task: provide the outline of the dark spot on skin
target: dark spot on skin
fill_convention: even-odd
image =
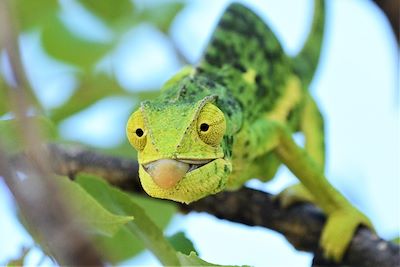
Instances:
[[[258,86],[260,86],[262,81],[262,79],[261,75],[257,74],[255,78],[255,81]]]
[[[247,152],[243,154],[243,159],[247,159],[249,156],[249,154]]]
[[[217,63],[215,59],[210,53],[206,53],[205,56],[205,61],[211,64],[212,65],[216,65],[216,63]]]
[[[249,57],[250,61],[253,61],[255,58],[255,53],[256,52],[252,51],[249,53]]]
[[[263,81],[261,75],[257,74],[255,78],[255,81],[257,85],[257,89],[256,93],[257,97],[261,97],[265,96],[265,95],[267,91],[265,85],[264,86]]]
[[[220,189],[222,186],[222,179],[220,179],[218,185],[217,184],[217,189]]]
[[[210,79],[208,79],[206,83],[207,86],[211,88],[217,87],[216,86],[216,85],[214,81]]]
[[[266,89],[263,85],[262,87],[258,87],[256,94],[258,98],[259,97],[260,98],[265,96],[266,94]]]
[[[242,72],[243,73],[244,73],[248,70],[239,62],[234,62],[233,64],[234,68],[235,68]]]
[[[204,73],[205,70],[201,67],[197,67],[196,70],[197,73],[199,74]]]
[[[187,89],[185,85],[180,89],[179,95],[181,96],[185,96],[187,92]]]
[[[246,140],[244,144],[245,147],[248,147],[250,145],[250,141],[248,140]]]
[[[216,39],[214,39],[213,43],[212,41],[212,46],[215,47],[216,50],[219,51],[224,51],[226,49],[226,45],[225,44],[222,40]]]

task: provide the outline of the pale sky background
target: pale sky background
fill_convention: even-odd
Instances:
[[[322,110],[326,120],[327,162],[327,178],[361,210],[371,218],[379,235],[389,239],[399,236],[400,206],[400,174],[399,109],[398,66],[399,60],[395,40],[383,15],[370,1],[362,0],[329,0],[326,33],[320,66],[310,89]],[[246,264],[256,266],[310,266],[311,254],[295,251],[282,236],[272,231],[258,227],[250,227],[218,220],[207,214],[191,214],[187,216],[176,215],[166,233],[183,230],[194,243],[203,259],[218,264]],[[165,37],[149,26],[144,24],[126,34],[124,42],[100,64],[99,69],[115,68],[119,83],[130,90],[158,87],[180,68],[177,59],[173,57],[172,50]],[[119,97],[112,97],[101,101],[62,124],[61,130],[65,138],[99,146],[109,147],[121,143],[124,138],[124,124],[135,103]],[[73,91],[76,81],[73,75],[63,75],[71,69],[46,57],[38,42],[38,34],[26,34],[21,38],[23,57],[31,81],[41,100],[48,108],[60,105]],[[312,0],[249,0],[241,2],[254,9],[274,30],[288,54],[293,55],[300,49],[309,29],[312,15]],[[172,34],[187,56],[194,62],[199,59],[216,22],[228,0],[193,0],[174,21]],[[0,179],[0,264],[18,253],[20,246],[33,242],[14,217],[14,207],[8,191]],[[110,33],[90,17],[82,13],[72,0],[62,0],[65,9],[61,16],[67,17],[68,12],[79,14],[74,21],[66,21],[73,27],[83,21],[88,22],[79,28],[87,38],[102,40]],[[249,186],[276,193],[297,180],[284,168],[272,182],[265,184],[255,181],[250,181]],[[157,265],[157,260],[145,251],[136,259],[126,262],[126,265]],[[29,261],[34,266],[40,257],[40,252],[29,254]],[[42,265],[50,265],[49,260]]]

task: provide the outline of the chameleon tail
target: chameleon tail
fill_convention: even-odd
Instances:
[[[309,85],[316,70],[318,65],[322,44],[323,37],[324,33],[325,17],[326,9],[326,4],[324,0],[314,0],[314,13],[312,25],[311,30],[305,43],[305,44],[299,54],[293,58],[293,68],[295,73],[301,78],[304,85],[307,86]]]

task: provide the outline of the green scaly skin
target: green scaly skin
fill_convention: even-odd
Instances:
[[[324,162],[324,144],[323,121],[318,109],[307,89],[317,66],[322,42],[324,19],[324,1],[316,0],[312,31],[303,49],[294,59],[287,56],[273,33],[256,14],[239,4],[230,5],[220,20],[202,60],[195,68],[187,67],[165,84],[157,100],[143,102],[138,112],[128,121],[127,134],[130,141],[139,150],[140,176],[143,187],[150,196],[188,203],[223,190],[235,190],[254,177],[267,181],[273,178],[279,166],[284,163],[302,183],[280,194],[281,200],[288,205],[301,200],[313,201],[327,214],[327,222],[321,237],[321,244],[327,257],[340,261],[357,227],[361,224],[372,228],[370,221],[331,186],[323,174]],[[202,161],[211,160],[193,171],[189,171],[170,188],[161,188],[150,175],[146,165],[161,159]],[[210,122],[211,141],[217,140],[220,133],[222,139],[216,144],[210,145],[201,138],[200,120],[211,120],[219,116],[214,110],[215,105],[224,115],[215,126]],[[304,148],[298,147],[291,136],[296,132],[302,132],[307,140]],[[138,128],[144,131],[142,137],[134,136]]]

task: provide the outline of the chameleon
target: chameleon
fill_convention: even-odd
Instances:
[[[186,66],[163,85],[157,98],[141,102],[139,108],[130,115],[126,128],[127,137],[131,145],[138,151],[139,177],[144,190],[152,197],[174,200],[178,202],[189,203],[224,190],[236,190],[253,177],[267,182],[272,179],[281,165],[285,165],[301,182],[286,189],[277,197],[287,206],[303,201],[310,201],[320,207],[328,217],[322,232],[320,243],[326,257],[337,261],[341,260],[358,226],[363,225],[373,230],[370,220],[353,206],[347,199],[330,184],[324,174],[325,153],[323,117],[308,89],[317,67],[323,39],[326,3],[322,0],[314,0],[314,14],[310,33],[301,51],[295,56],[290,57],[284,51],[274,33],[257,14],[241,4],[233,3],[228,6],[219,21],[200,62],[195,66]],[[304,147],[299,145],[293,139],[293,133],[302,133],[305,139]]]

